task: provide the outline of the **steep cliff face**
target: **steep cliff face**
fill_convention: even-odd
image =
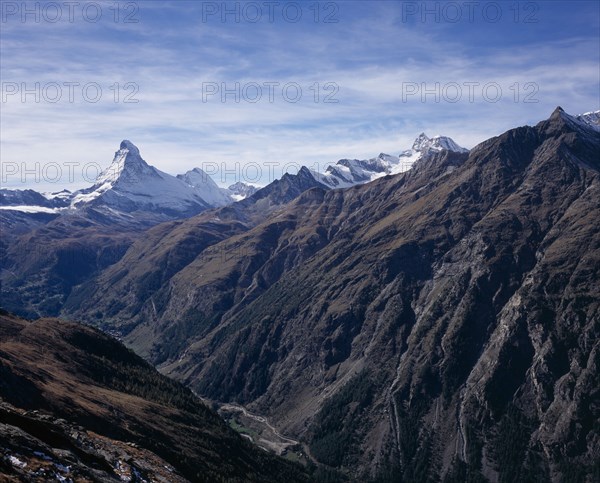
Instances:
[[[384,481],[590,481],[598,475],[599,436],[598,363],[600,240],[600,133],[558,108],[549,119],[533,127],[520,127],[479,145],[469,153],[442,152],[420,160],[411,171],[345,190],[309,189],[287,206],[272,210],[257,222],[224,233],[153,286],[133,312],[117,312],[112,322],[121,328],[129,320],[124,340],[162,368],[210,399],[238,402],[266,415],[282,432],[307,441],[313,459],[344,471],[357,481],[375,477]],[[118,264],[99,278],[90,298],[94,309],[111,310],[99,295],[126,276],[128,287],[141,283],[141,275],[114,271]],[[152,251],[130,249],[125,259],[151,265],[146,254],[172,250],[173,234],[183,232],[165,226]],[[91,316],[81,301],[78,315]]]

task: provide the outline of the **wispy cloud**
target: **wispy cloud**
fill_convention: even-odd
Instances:
[[[396,153],[409,146],[418,132],[449,135],[468,148],[511,127],[542,120],[559,104],[572,113],[598,108],[599,64],[598,30],[591,26],[583,30],[581,17],[554,2],[540,3],[538,24],[467,22],[458,26],[443,22],[403,22],[401,6],[395,2],[340,2],[336,24],[315,23],[306,8],[304,20],[291,25],[276,17],[274,22],[202,21],[201,5],[190,2],[139,2],[139,23],[92,22],[4,22],[1,35],[1,64],[3,88],[12,82],[30,89],[52,83],[78,82],[73,103],[66,100],[69,91],[64,85],[60,102],[35,101],[31,93],[23,103],[19,93],[6,97],[1,114],[1,162],[94,161],[106,167],[121,139],[128,138],[139,145],[145,160],[172,174],[213,161],[231,167],[237,163],[294,162],[306,164],[333,162],[342,157],[370,157],[382,152]],[[261,85],[263,97],[254,104],[243,98],[236,102],[231,92],[223,103],[219,94],[202,98],[208,84],[235,89],[236,81],[247,96],[256,96],[251,83]],[[102,87],[102,96],[95,104],[84,99],[80,87],[91,82]],[[302,98],[290,103],[280,89],[289,82],[302,87]],[[482,93],[482,86],[493,82],[502,88],[501,98],[494,103]],[[407,95],[408,84],[439,90],[439,95]],[[460,85],[464,92],[459,102],[449,102],[454,93],[449,83]],[[589,8],[585,25],[598,24],[598,13]],[[465,83],[480,83],[471,101]],[[264,83],[277,82],[272,103]],[[127,104],[123,96],[134,93],[132,85],[140,88]],[[337,92],[324,89],[328,82],[340,88]],[[118,102],[114,102],[116,87],[120,90]],[[328,93],[336,103],[324,102]]]

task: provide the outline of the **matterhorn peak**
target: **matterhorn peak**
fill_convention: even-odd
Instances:
[[[131,141],[127,140],[123,140],[120,145],[120,150],[126,150],[131,154],[135,156],[139,156],[139,150]]]
[[[119,150],[115,152],[114,158],[110,166],[97,177],[96,185],[103,185],[107,183],[112,184],[124,178],[130,181],[137,181],[141,173],[150,174],[153,169],[141,158],[139,150],[130,140],[123,140],[120,144]]]

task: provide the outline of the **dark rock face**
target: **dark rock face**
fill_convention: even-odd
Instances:
[[[600,452],[598,387],[600,243],[600,134],[558,109],[550,119],[532,127],[518,128],[478,145],[469,154],[442,152],[423,159],[409,172],[345,190],[327,191],[319,187],[302,192],[284,181],[269,188],[295,200],[285,207],[272,209],[258,222],[249,223],[242,204],[251,202],[259,212],[265,191],[223,211],[214,236],[202,248],[193,228],[161,225],[146,244],[133,245],[124,259],[97,279],[86,299],[115,326],[127,324],[126,341],[172,376],[184,381],[201,394],[218,400],[239,402],[267,415],[282,431],[306,441],[315,460],[339,468],[358,480],[376,478],[386,481],[587,481],[598,477]],[[107,315],[119,297],[130,297],[141,284],[152,289],[136,299],[136,310],[119,309]],[[170,276],[144,283],[154,263]],[[82,302],[73,305],[78,316],[94,319]],[[208,231],[210,220],[199,215],[195,230]],[[196,246],[191,257],[176,256],[188,242]],[[120,280],[118,296],[103,297]]]
[[[237,258],[249,255],[249,249],[235,246],[220,248],[219,243],[227,239],[234,240],[236,235],[240,235],[252,229],[306,190],[322,185],[315,181],[307,170],[302,170],[296,175],[286,174],[282,179],[275,181],[248,198],[228,206],[203,213],[190,219],[161,224],[145,232],[122,258],[115,264],[76,288],[66,300],[63,314],[95,324],[101,318],[105,328],[125,335],[147,317],[154,318],[154,312],[161,309],[172,280],[180,271],[193,265],[208,266],[213,263],[217,266],[228,265]],[[174,342],[166,351],[174,354],[179,346]],[[190,329],[184,329],[176,338],[187,338]],[[143,355],[148,353],[140,345],[138,349]],[[231,279],[229,286],[235,286],[235,280]],[[227,302],[221,300],[218,305],[225,306]],[[148,339],[151,348],[154,339]]]
[[[228,187],[229,192],[234,195],[240,196],[243,199],[253,195],[253,194],[257,192],[260,188],[243,182],[238,181]]]

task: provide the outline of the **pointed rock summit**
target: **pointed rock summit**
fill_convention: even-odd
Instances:
[[[568,116],[569,117],[567,113],[559,106],[557,106],[552,113],[548,120],[548,121],[553,122],[561,120],[566,120]]]
[[[577,115],[572,115],[566,112],[559,106],[553,112],[547,121],[543,121],[539,124],[547,124],[550,128],[559,130],[564,129],[568,126],[568,128],[587,131],[589,136],[597,136],[596,133],[600,132],[600,110],[596,111],[592,111]]]
[[[431,144],[431,139],[424,133],[420,133],[415,140],[412,146],[412,149],[416,151],[423,151],[427,146]]]
[[[143,160],[138,149],[131,141],[123,140],[118,151],[116,151],[111,165],[99,175],[94,186],[100,187],[108,183],[112,185],[120,180],[127,182],[137,182],[143,174],[152,175],[152,168]]]
[[[120,150],[127,150],[130,154],[135,156],[139,156],[139,150],[131,141],[127,140],[123,140],[120,145]]]

